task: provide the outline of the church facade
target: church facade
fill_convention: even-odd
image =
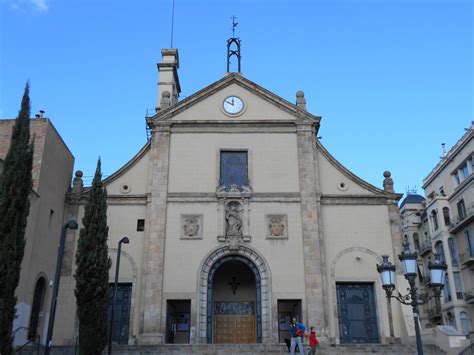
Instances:
[[[413,333],[410,313],[403,312],[399,303],[388,304],[376,268],[384,253],[396,261],[401,248],[398,202],[401,196],[394,191],[389,171],[383,173],[383,188],[378,188],[360,179],[339,163],[322,145],[316,137],[322,118],[307,112],[304,94],[297,91],[295,104],[277,96],[238,73],[228,73],[221,79],[181,101],[178,73],[179,58],[177,49],[164,49],[162,62],[158,64],[159,75],[156,113],[146,118],[151,134],[143,148],[119,170],[104,180],[108,195],[109,251],[113,263],[109,277],[113,283],[118,242],[127,235],[131,243],[122,246],[118,297],[113,338],[115,343],[147,345],[170,343],[279,343],[288,337],[290,318],[295,317],[308,326],[315,326],[322,342],[334,344],[406,342]],[[74,345],[77,337],[74,289],[74,258],[79,231],[67,231],[66,252],[63,261],[53,340],[54,345]],[[82,172],[77,170],[70,192],[66,194],[65,219],[77,219],[80,228],[88,193],[82,182]],[[49,291],[45,299],[42,315],[48,318]],[[51,248],[51,263],[55,258],[56,248]],[[54,278],[49,272],[45,283]],[[403,282],[403,275],[398,274],[398,281]],[[34,286],[30,284],[32,299]]]
[[[165,49],[159,68],[158,98],[156,114],[146,118],[152,133],[149,141],[126,165],[105,180],[108,196],[109,245],[113,263],[116,258],[118,240],[127,235],[131,244],[124,245],[119,279],[120,309],[114,336],[116,342],[132,344],[189,343],[281,343],[288,334],[288,321],[295,316],[307,325],[314,325],[323,338],[332,343],[383,343],[403,335],[401,313],[388,308],[375,266],[381,259],[380,254],[397,255],[400,240],[397,202],[401,196],[395,193],[389,172],[385,172],[384,189],[377,188],[361,180],[337,162],[316,139],[321,118],[306,111],[304,94],[298,91],[295,105],[275,95],[237,73],[228,73],[225,77],[179,102],[180,83],[178,77],[179,58],[177,49]],[[66,257],[58,307],[71,310],[75,308],[73,293],[73,257]],[[82,187],[81,173],[77,173],[70,195],[68,216],[81,221],[88,190]],[[70,344],[74,341],[74,312],[58,312],[55,330],[55,343]],[[72,247],[78,234],[69,231]],[[389,310],[394,324],[389,324]]]

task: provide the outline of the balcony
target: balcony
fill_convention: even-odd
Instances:
[[[466,248],[468,249],[465,249],[459,253],[459,257],[460,259],[461,265],[467,265],[465,266],[474,265],[474,250],[469,249],[471,248]]]
[[[430,307],[428,310],[428,317],[430,321],[430,322],[435,323],[441,321],[442,313],[440,307],[434,306],[430,306]]]
[[[451,233],[455,233],[458,231],[470,222],[474,220],[474,203],[473,203],[465,207],[465,212],[462,214],[454,216],[451,222],[449,232]]]
[[[426,240],[421,243],[420,242],[419,251],[419,255],[422,256],[423,256],[429,252],[433,251],[432,250],[432,248],[431,239],[427,239],[429,240]]]
[[[472,288],[464,293],[466,303],[470,304],[474,304],[474,288]]]

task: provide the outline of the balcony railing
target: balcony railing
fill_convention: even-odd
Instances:
[[[472,288],[464,293],[465,299],[468,304],[474,304],[474,288]]]
[[[459,253],[459,255],[460,261],[462,265],[470,265],[474,264],[474,250],[467,248]]]
[[[419,255],[422,256],[426,254],[427,253],[432,251],[432,246],[431,239],[428,239],[420,243],[419,250]]]
[[[463,214],[455,215],[452,219],[450,226],[450,231],[451,233],[455,232],[474,219],[474,203],[470,204],[471,205],[466,206],[465,210]]]

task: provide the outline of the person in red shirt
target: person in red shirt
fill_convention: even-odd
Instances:
[[[310,328],[310,332],[309,343],[311,349],[308,355],[314,355],[316,351],[316,347],[319,346],[319,342],[317,338],[316,339],[315,329],[313,326]]]

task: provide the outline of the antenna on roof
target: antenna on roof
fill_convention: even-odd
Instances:
[[[410,188],[410,186],[407,186],[406,189],[406,194],[408,195],[412,195],[417,194],[417,189],[415,185],[413,188]]]
[[[174,14],[175,4],[175,0],[173,0],[172,3],[172,8],[171,25],[171,35],[170,44],[170,48],[173,48],[173,41],[174,23]]]

